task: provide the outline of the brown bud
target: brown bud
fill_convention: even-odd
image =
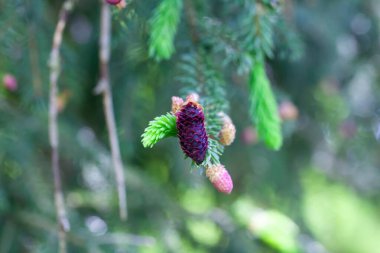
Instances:
[[[219,140],[222,145],[227,146],[231,145],[235,138],[236,133],[236,129],[231,119],[228,115],[224,113],[220,113],[219,115],[221,116],[223,124],[222,128],[219,134]]]
[[[64,110],[71,95],[69,91],[67,90],[65,90],[57,96],[57,106],[58,112],[62,112]]]

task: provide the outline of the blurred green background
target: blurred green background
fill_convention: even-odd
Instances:
[[[294,35],[287,32],[279,25],[274,31],[274,57],[268,60],[267,70],[280,105],[291,100],[298,109],[298,117],[283,123],[284,145],[280,151],[272,152],[256,141],[248,111],[246,76],[237,74],[234,68],[226,68],[223,73],[230,104],[230,115],[237,128],[237,139],[224,153],[222,160],[234,180],[234,189],[231,195],[223,195],[215,190],[201,171],[191,169],[190,161],[184,159],[176,138],[164,140],[152,149],[143,149],[140,136],[150,120],[170,110],[171,96],[178,95],[183,87],[177,78],[179,74],[178,63],[191,46],[189,32],[183,14],[176,39],[176,54],[168,61],[156,62],[148,57],[148,20],[159,1],[130,1],[124,11],[113,10],[112,54],[110,68],[116,118],[126,176],[129,214],[128,222],[119,222],[116,191],[101,98],[92,94],[98,79],[98,45],[100,4],[96,1],[80,0],[70,16],[62,45],[62,70],[59,82],[61,110],[59,117],[61,164],[65,199],[72,230],[68,235],[69,252],[187,252],[328,253],[380,253],[380,87],[379,82],[380,50],[379,26],[380,18],[380,2],[376,0],[283,0],[283,15],[287,27],[294,29]],[[14,90],[7,89],[1,82],[0,109],[0,252],[57,252],[56,224],[48,136],[48,59],[61,1],[43,0],[0,0],[0,78],[9,73],[17,79],[18,87]],[[199,16],[224,20],[232,3],[256,1],[208,1],[194,0],[194,7]],[[233,30],[239,30],[237,23],[221,22]],[[297,61],[285,56],[300,54]],[[240,9],[235,7],[233,15],[239,15]]]

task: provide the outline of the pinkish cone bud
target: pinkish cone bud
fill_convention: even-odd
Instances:
[[[220,113],[220,115],[222,119],[223,125],[221,130],[219,134],[219,140],[222,145],[227,146],[231,145],[235,138],[236,133],[236,129],[231,119],[228,115],[224,113]]]
[[[175,113],[179,111],[182,106],[184,102],[182,98],[175,96],[173,96],[172,99],[172,103],[171,112],[175,114]]]
[[[298,118],[298,111],[297,107],[291,102],[289,101],[285,101],[281,103],[279,107],[279,113],[282,120],[294,120]]]
[[[222,164],[216,164],[218,165],[213,165],[207,168],[206,172],[206,176],[207,176],[212,184],[213,184],[217,191],[228,194],[230,194],[233,188],[233,183],[231,177],[228,172]]]
[[[10,91],[14,91],[17,90],[18,84],[17,85],[17,80],[14,76],[10,74],[7,74],[3,76],[3,83],[5,88]]]
[[[258,137],[256,129],[253,127],[245,127],[243,131],[241,136],[244,143],[248,145],[252,145],[257,143],[258,141]]]

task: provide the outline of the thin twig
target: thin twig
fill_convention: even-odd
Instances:
[[[57,100],[58,86],[57,84],[60,72],[60,55],[59,51],[61,46],[63,32],[66,24],[68,13],[73,7],[73,0],[66,0],[63,4],[59,16],[59,20],[55,30],[49,64],[50,70],[50,96],[49,119],[49,136],[51,148],[52,171],[54,180],[54,190],[55,204],[58,226],[59,248],[59,252],[63,253],[67,252],[66,241],[66,232],[69,231],[70,227],[69,221],[66,214],[64,203],[64,199],[62,191],[62,187],[59,164],[59,157],[58,148],[59,144],[57,119],[58,113]]]
[[[113,164],[115,173],[119,203],[120,220],[127,220],[127,203],[125,181],[123,165],[121,158],[116,126],[113,107],[111,87],[110,88],[109,71],[110,45],[111,33],[111,17],[108,4],[104,1],[102,1],[102,5],[100,23],[100,41],[99,39],[100,49],[99,55],[100,59],[100,80],[95,90],[96,94],[103,93],[103,103],[105,116],[108,132]]]
[[[200,39],[199,34],[197,28],[197,19],[193,4],[191,0],[185,0],[185,15],[188,26],[190,31],[191,39],[193,43],[193,45],[197,45],[199,43]]]

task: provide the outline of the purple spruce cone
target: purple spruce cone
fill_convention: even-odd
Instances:
[[[198,103],[191,99],[188,99],[182,106],[176,114],[177,119],[176,124],[177,129],[181,147],[184,153],[193,160],[199,165],[203,162],[205,158],[208,145],[208,139],[204,123],[205,118],[203,113],[202,106]]]

